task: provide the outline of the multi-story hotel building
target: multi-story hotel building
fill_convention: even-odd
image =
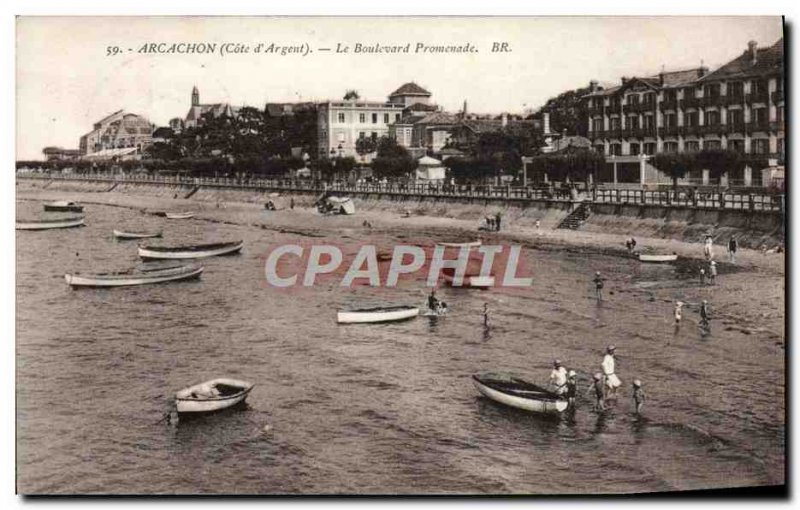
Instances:
[[[126,155],[141,154],[144,149],[152,143],[152,134],[155,128],[149,120],[142,116],[119,110],[93,124],[93,130],[81,137],[79,141],[79,149],[81,156],[102,156],[107,153],[111,155],[117,155],[123,148]]]
[[[329,101],[318,104],[318,154],[320,158],[357,156],[356,143],[359,138],[371,137],[376,139],[389,134],[390,126],[400,121],[406,109],[420,103],[424,105],[428,104],[431,94],[411,81],[390,94],[387,102],[372,102],[353,100]]]
[[[662,180],[645,162],[648,156],[661,152],[679,152],[718,148],[734,149],[744,154],[782,160],[784,153],[784,83],[783,38],[770,47],[761,48],[752,40],[743,54],[711,72],[702,67],[678,72],[662,72],[655,76],[623,78],[618,86],[601,89],[596,82],[590,82],[591,92],[583,98],[589,137],[595,149],[607,155],[609,162],[638,163],[641,168],[641,183],[650,182],[646,172],[658,182]],[[744,181],[756,176],[747,174]]]

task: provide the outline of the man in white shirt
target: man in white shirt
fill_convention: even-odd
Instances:
[[[568,373],[566,369],[562,364],[560,360],[555,360],[553,369],[550,375],[550,385],[554,388],[554,392],[560,395],[566,392],[567,375]]]
[[[607,391],[606,395],[606,399],[612,398],[616,398],[616,392],[621,383],[620,379],[615,374],[615,345],[609,345],[606,353],[601,364],[604,376]]]

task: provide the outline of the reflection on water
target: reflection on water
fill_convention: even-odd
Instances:
[[[723,330],[705,338],[689,323],[674,332],[671,305],[652,301],[632,288],[631,273],[663,285],[679,285],[671,270],[643,269],[636,261],[576,253],[525,251],[536,275],[534,287],[524,291],[439,289],[450,310],[446,317],[422,317],[397,324],[336,326],[336,309],[378,303],[415,303],[424,308],[426,292],[421,281],[407,281],[394,290],[363,286],[345,290],[329,280],[311,289],[277,290],[263,284],[263,256],[278,243],[301,241],[299,237],[256,228],[192,220],[169,222],[121,208],[89,206],[86,227],[73,230],[17,233],[17,425],[19,489],[25,493],[483,493],[628,492],[774,483],[782,479],[783,411],[763,377],[764,366],[778,366],[782,358],[753,359],[739,355],[744,335]],[[63,281],[65,271],[109,271],[137,265],[136,243],[113,242],[110,230],[121,225],[164,230],[164,243],[245,239],[245,248],[239,256],[204,260],[206,269],[199,281],[138,288],[72,291]],[[544,384],[555,356],[579,373],[578,409],[562,419],[546,419],[499,405],[478,395],[469,378],[475,372],[505,370]],[[241,378],[257,384],[244,408],[173,425],[160,422],[178,388],[219,376]],[[605,413],[594,413],[588,388],[606,345],[616,343],[623,386],[618,402]],[[644,418],[633,417],[627,387],[634,376],[643,379],[648,396]],[[590,285],[595,270],[608,277],[610,291],[598,306]],[[369,241],[390,248],[400,233],[371,230]],[[436,241],[429,233],[413,237],[420,245]],[[489,303],[490,326],[483,326],[483,303]],[[344,247],[354,254],[359,245]]]

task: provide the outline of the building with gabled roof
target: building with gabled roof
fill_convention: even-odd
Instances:
[[[779,162],[783,160],[785,151],[784,69],[783,38],[767,48],[759,48],[755,41],[750,41],[743,53],[713,71],[701,67],[642,77],[622,78],[620,84],[602,89],[597,82],[590,82],[590,92],[582,98],[588,129],[588,137],[597,151],[602,152],[617,163],[631,163],[644,168],[642,161],[659,152],[690,152],[705,149],[731,149],[753,157]],[[746,185],[761,181],[757,173],[760,169],[747,169],[743,174],[730,176],[731,184]],[[705,173],[691,178],[706,184],[709,176]],[[641,170],[641,184],[646,183],[645,172]]]
[[[183,127],[186,128],[196,127],[202,124],[206,118],[233,117],[237,115],[240,108],[232,106],[228,103],[219,103],[201,104],[197,86],[194,86],[191,94],[191,105],[184,120]]]
[[[401,104],[405,106],[411,106],[417,103],[428,105],[432,94],[420,86],[413,82],[407,82],[389,95],[389,102],[393,104]]]
[[[112,149],[134,148],[136,154],[140,156],[146,147],[152,144],[152,136],[155,126],[145,117],[131,113],[127,113],[123,110],[118,110],[93,124],[93,130],[80,137],[79,144],[79,150],[82,157],[86,157],[92,154]]]

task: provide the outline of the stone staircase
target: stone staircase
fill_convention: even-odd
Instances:
[[[200,186],[195,186],[182,198],[187,199],[194,195],[200,188]]]
[[[590,212],[585,203],[581,203],[568,215],[558,224],[557,229],[568,229],[575,230],[579,228],[589,216]]]

